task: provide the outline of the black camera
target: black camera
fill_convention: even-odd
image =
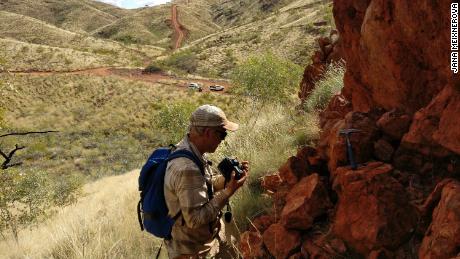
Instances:
[[[235,179],[238,180],[242,178],[243,174],[244,174],[243,169],[238,160],[226,157],[218,164],[218,168],[221,173],[224,177],[227,183],[231,180],[231,175],[234,170],[235,172]]]

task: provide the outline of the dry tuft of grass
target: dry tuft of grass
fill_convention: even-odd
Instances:
[[[11,238],[0,241],[0,257],[5,258],[141,258],[151,258],[158,248],[161,241],[148,234],[140,231],[135,210],[138,199],[137,185],[138,169],[122,175],[108,177],[86,185],[83,190],[83,196],[79,199],[78,203],[59,210],[55,216],[31,230],[22,230],[19,235],[19,244]]]

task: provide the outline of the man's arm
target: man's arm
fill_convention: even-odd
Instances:
[[[225,177],[223,175],[219,174],[220,175],[214,175],[212,179],[212,184],[214,188],[215,191],[219,191],[224,189],[225,187]]]

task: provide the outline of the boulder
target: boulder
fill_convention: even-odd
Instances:
[[[419,250],[419,258],[451,258],[459,256],[460,246],[460,184],[457,180],[446,184],[442,190],[442,193],[438,204],[433,213],[432,222],[427,231]]]
[[[358,129],[359,132],[349,134],[349,138],[351,143],[355,162],[358,163],[362,163],[367,161],[372,158],[374,143],[378,133],[378,129],[375,124],[374,113],[349,112],[344,119],[336,122],[330,130],[322,133],[320,137],[320,141],[318,149],[321,154],[328,159],[328,168],[331,173],[338,167],[350,164],[347,157],[346,139],[345,135],[340,134],[340,130],[349,129]]]
[[[374,143],[374,156],[379,160],[385,162],[390,162],[392,158],[394,151],[394,149],[392,145],[387,141],[383,139],[379,139],[378,141]]]
[[[283,182],[279,174],[278,173],[274,173],[276,174],[266,175],[263,177],[262,178],[261,185],[264,189],[265,190],[269,192],[276,192]]]
[[[460,113],[460,91],[456,90],[451,87],[447,87],[434,98],[432,102],[425,108],[419,110],[415,115],[409,131],[402,140],[402,144],[407,147],[420,150],[426,155],[440,156],[445,157],[452,153],[460,156],[460,121],[455,119]],[[429,147],[424,149],[423,147]]]
[[[319,235],[317,234],[313,236],[307,236],[302,244],[301,251],[303,258],[319,258],[345,258],[346,256],[347,249],[343,241],[335,237],[331,236],[327,234],[321,234]]]
[[[264,243],[271,255],[278,259],[284,259],[291,255],[294,251],[300,247],[301,241],[299,232],[292,230],[288,230],[280,224],[277,223],[270,226],[263,234],[263,239]]]
[[[247,231],[242,234],[241,233],[240,242],[240,251],[244,259],[245,258],[250,258],[252,259],[259,258],[261,259],[269,257],[264,247],[263,243],[263,239],[260,233],[257,232]]]
[[[300,182],[296,184],[288,194],[286,198],[286,204],[283,209],[281,216],[281,223],[287,228],[292,228],[306,230],[310,228],[316,218],[326,213],[327,211],[332,205],[329,199],[327,190],[323,183],[322,183],[318,174],[314,174],[303,178]]]
[[[393,139],[399,141],[408,130],[411,122],[412,117],[408,115],[393,109],[393,110],[382,115],[379,119],[376,124],[382,131],[384,133]]]
[[[289,158],[287,162],[278,169],[279,173],[279,175],[283,181],[292,186],[292,185],[296,184],[299,180],[299,179],[308,174],[308,160],[295,156],[293,156]]]
[[[270,215],[262,215],[258,217],[257,217],[253,220],[251,225],[249,229],[251,231],[256,231],[262,233],[272,224],[275,223],[275,219],[274,216]]]
[[[369,255],[371,251],[383,249],[391,250],[395,249],[405,242],[412,233],[418,221],[418,216],[415,209],[409,202],[408,195],[402,185],[395,179],[391,175],[392,169],[391,165],[378,162],[374,162],[362,167],[359,170],[353,171],[346,168],[338,168],[335,173],[334,188],[337,191],[339,199],[333,227],[333,233],[338,237],[343,240],[354,250],[363,255]]]

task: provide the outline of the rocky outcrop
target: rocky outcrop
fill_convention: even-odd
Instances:
[[[330,202],[327,191],[318,174],[312,174],[311,176],[305,177],[294,186],[286,196],[286,204],[282,210],[281,221],[286,228],[308,230],[312,226],[314,219],[326,213],[326,212],[332,205]]]
[[[348,168],[341,167],[336,170],[334,181],[334,188],[337,192],[339,197],[336,214],[333,226],[333,232],[356,251],[364,255],[368,255],[373,251],[384,249],[394,250],[406,242],[414,231],[418,218],[415,207],[409,203],[408,194],[404,188],[396,179],[391,176],[393,169],[391,165],[386,164],[379,162],[374,162],[361,167],[355,171]]]
[[[459,255],[458,254],[460,247],[460,184],[457,180],[446,184],[442,189],[440,200],[432,215],[433,220],[427,231],[420,248],[419,253],[419,258],[452,258]]]
[[[460,119],[460,79],[450,71],[449,29],[450,23],[450,1],[340,0],[334,0],[333,11],[340,40],[332,49],[339,49],[346,63],[343,89],[320,114],[321,135],[316,147],[303,148],[283,165],[275,175],[269,176],[264,180],[264,187],[273,198],[274,203],[273,216],[263,226],[263,247],[270,255],[280,258],[450,258],[460,256]],[[303,100],[312,89],[327,61],[324,54],[315,53],[313,65],[306,68],[299,97]],[[350,134],[351,154],[348,149],[345,136],[340,133],[347,129],[359,130]],[[357,166],[355,170],[350,166],[350,153]],[[276,242],[268,237],[277,232]],[[276,252],[280,245],[284,247],[282,252]],[[279,235],[290,236],[284,240]],[[322,47],[323,52],[331,49]]]
[[[340,40],[337,31],[332,31],[328,37],[322,37],[318,39],[319,50],[315,52],[312,58],[312,64],[306,67],[304,71],[303,79],[300,85],[300,89],[298,93],[298,97],[300,98],[302,104],[314,88],[314,83],[320,79],[323,75],[326,69],[328,64],[342,60],[340,45],[338,44]]]

